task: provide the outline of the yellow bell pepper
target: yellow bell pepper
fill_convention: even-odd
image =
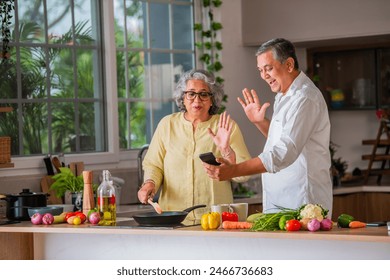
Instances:
[[[201,225],[202,229],[207,230],[211,230],[218,229],[220,225],[220,222],[221,218],[219,213],[217,212],[208,212],[210,213],[203,214],[201,218]]]

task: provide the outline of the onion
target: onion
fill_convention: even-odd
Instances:
[[[323,219],[320,223],[320,229],[323,230],[328,231],[326,230],[331,230],[333,226],[333,222],[328,218]]]
[[[92,212],[89,216],[89,222],[92,224],[98,224],[101,218],[100,219],[100,214],[97,212]]]
[[[304,230],[308,230],[308,224],[311,219],[309,218],[304,218],[300,220],[301,228]]]
[[[42,216],[43,218],[42,214],[38,213],[34,213],[31,217],[31,220],[32,224],[37,225],[41,224],[42,222]]]
[[[320,222],[315,218],[310,220],[307,226],[309,231],[313,232],[319,230],[320,228]]]
[[[42,223],[46,225],[51,225],[54,221],[54,217],[51,213],[47,213],[43,215],[42,219]]]

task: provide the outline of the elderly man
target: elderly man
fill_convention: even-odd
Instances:
[[[277,206],[296,208],[306,203],[317,203],[328,209],[330,218],[332,209],[332,185],[330,175],[331,160],[329,151],[330,131],[330,125],[327,107],[321,92],[314,84],[299,68],[298,62],[293,44],[286,39],[273,39],[261,45],[256,54],[257,58],[257,67],[262,78],[276,94],[272,119],[268,120],[265,116],[266,109],[271,105],[267,103],[261,104],[255,90],[242,89],[243,99],[238,98],[248,118],[260,131],[267,138],[264,150],[259,156],[237,164],[230,164],[222,158],[216,159],[222,163],[219,167],[203,163],[208,176],[216,180],[225,180],[239,176],[262,173],[263,193],[263,212],[278,212]]]

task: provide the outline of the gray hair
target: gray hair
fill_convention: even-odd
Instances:
[[[281,38],[275,38],[277,39],[272,39],[262,44],[259,48],[256,53],[256,57],[257,56],[271,50],[273,52],[274,58],[280,62],[281,63],[283,63],[290,57],[294,59],[294,67],[297,71],[299,68],[299,66],[296,54],[294,45],[289,41],[285,39]]]
[[[212,95],[211,99],[212,105],[209,110],[209,114],[212,115],[217,114],[221,107],[222,101],[224,95],[224,91],[221,85],[217,83],[213,74],[205,70],[199,69],[193,69],[182,74],[182,75],[177,83],[176,88],[174,92],[173,97],[180,111],[185,112],[186,110],[184,103],[184,92],[186,91],[187,81],[192,80],[202,80],[207,84]]]

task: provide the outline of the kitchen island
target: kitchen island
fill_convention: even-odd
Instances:
[[[23,234],[33,238],[32,258],[37,260],[46,259],[52,260],[91,259],[115,259],[119,260],[132,259],[234,259],[247,260],[252,259],[285,260],[290,259],[301,260],[305,259],[320,260],[346,259],[350,260],[365,259],[375,259],[390,260],[390,238],[387,227],[375,227],[355,229],[343,229],[335,228],[330,231],[309,232],[305,231],[291,232],[280,231],[270,232],[256,232],[241,230],[225,230],[205,231],[199,226],[192,226],[173,229],[104,227],[98,227],[87,224],[76,226],[65,224],[57,224],[48,226],[40,225],[33,225],[27,221],[17,224],[0,226],[0,236],[3,243],[2,251],[24,247],[19,244],[13,244],[4,239],[6,235]]]

